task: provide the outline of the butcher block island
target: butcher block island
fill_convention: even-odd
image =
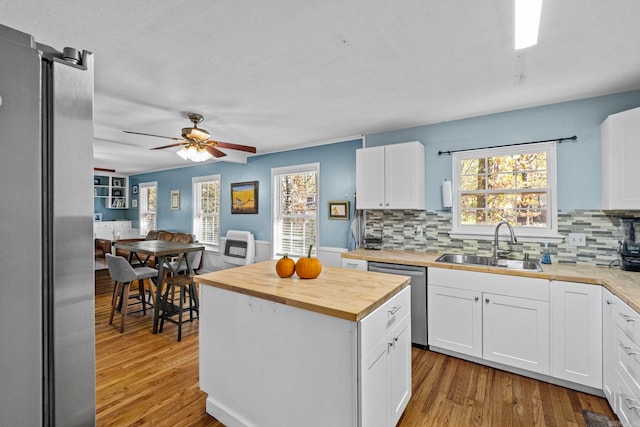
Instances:
[[[331,267],[325,267],[317,279],[279,278],[275,271],[275,260],[195,276],[200,285],[200,322],[199,335],[200,387],[207,395],[206,411],[227,426],[391,426],[397,423],[411,395],[410,277]]]

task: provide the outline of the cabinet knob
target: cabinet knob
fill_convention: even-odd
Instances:
[[[475,298],[474,296],[474,301],[476,301],[476,303],[479,299],[479,298],[477,295]]]
[[[609,306],[610,305],[613,303],[612,301],[607,299],[606,302]]]
[[[489,303],[490,302],[489,298],[486,298],[485,301],[485,303]]]

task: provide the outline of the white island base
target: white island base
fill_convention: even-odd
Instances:
[[[391,426],[396,424],[411,395],[410,290],[406,287],[359,321],[349,320],[209,285],[203,280],[200,287],[200,388],[207,394],[206,411],[227,426]]]

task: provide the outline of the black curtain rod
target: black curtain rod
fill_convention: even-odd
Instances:
[[[574,136],[568,137],[551,139],[547,140],[543,140],[527,142],[517,143],[504,145],[492,146],[477,148],[463,149],[459,150],[443,151],[439,151],[437,155],[447,154],[451,155],[452,153],[470,151],[484,149],[499,148],[515,146],[533,144],[556,141],[561,144],[564,141],[573,140],[573,141],[577,140],[577,136],[575,134]]]

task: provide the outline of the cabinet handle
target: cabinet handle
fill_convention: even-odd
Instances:
[[[619,314],[625,321],[630,322],[635,322],[636,320],[636,319],[629,315],[623,314],[624,313],[619,313]]]
[[[632,404],[632,402],[638,402],[635,400],[621,395],[623,401],[628,408],[633,410],[638,409],[640,409],[640,406]]]
[[[633,352],[631,347],[627,347],[623,345],[623,343],[619,341],[619,345],[627,355],[633,356],[636,355],[640,355],[640,353],[634,351]]]
[[[610,305],[614,303],[612,301],[607,299],[606,302],[606,304]]]
[[[401,308],[401,306],[395,306],[388,310],[388,311],[390,315],[395,315]]]

